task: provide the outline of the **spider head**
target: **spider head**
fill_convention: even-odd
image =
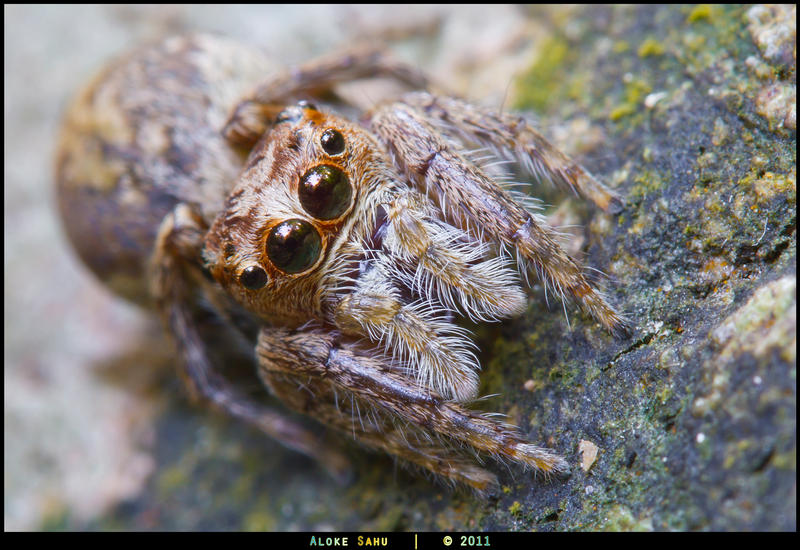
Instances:
[[[380,194],[380,171],[386,164],[376,143],[362,128],[342,118],[319,110],[306,102],[286,108],[279,114],[273,126],[254,147],[236,184],[206,238],[205,258],[212,274],[219,283],[250,310],[264,317],[289,325],[301,324],[311,318],[321,316],[326,284],[341,252],[352,242],[360,242],[375,222],[375,197]]]

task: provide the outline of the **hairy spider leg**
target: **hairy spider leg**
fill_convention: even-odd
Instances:
[[[198,263],[206,234],[201,218],[185,204],[179,204],[163,221],[158,234],[150,275],[151,286],[157,309],[180,352],[179,371],[187,389],[193,397],[205,400],[223,412],[251,424],[284,446],[313,458],[339,481],[346,481],[351,475],[349,460],[337,450],[320,443],[320,437],[277,411],[257,403],[241,394],[213,368],[206,346],[198,332],[196,321],[190,308],[192,283],[202,285],[205,280]]]

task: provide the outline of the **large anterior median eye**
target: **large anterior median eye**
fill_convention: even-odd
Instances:
[[[336,166],[328,165],[320,165],[310,169],[300,178],[299,199],[304,209],[311,215],[320,220],[332,220],[341,216],[350,206],[352,198],[352,188],[346,174]]]
[[[272,229],[267,239],[266,245],[268,257],[275,267],[287,273],[293,274],[305,271],[314,265],[319,258],[322,248],[321,238],[318,232],[309,222],[299,219],[289,219],[279,224]]]

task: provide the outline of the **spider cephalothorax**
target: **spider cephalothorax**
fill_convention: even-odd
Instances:
[[[514,273],[500,257],[490,256],[488,247],[462,230],[445,222],[437,206],[416,190],[402,184],[402,178],[368,132],[342,118],[306,105],[291,108],[277,118],[280,122],[254,148],[236,187],[208,235],[206,254],[212,274],[240,303],[270,322],[296,327],[312,319],[333,326],[346,335],[368,338],[387,347],[394,359],[422,383],[446,397],[466,401],[476,396],[478,366],[465,333],[452,323],[452,314],[461,310],[474,317],[493,320],[519,313],[526,303]]]
[[[285,404],[355,438],[445,478],[484,491],[495,481],[494,475],[474,464],[467,451],[485,453],[548,473],[565,471],[567,462],[551,451],[529,443],[517,429],[464,406],[477,396],[479,366],[468,333],[454,323],[459,314],[477,321],[496,321],[523,311],[527,299],[520,283],[532,272],[561,295],[572,299],[613,332],[625,323],[563,250],[545,219],[525,206],[525,199],[502,186],[493,170],[473,161],[469,151],[480,146],[499,158],[572,189],[609,211],[620,204],[617,197],[569,158],[556,150],[523,119],[474,106],[461,100],[419,92],[377,105],[355,122],[296,98],[324,94],[339,82],[378,75],[421,88],[426,80],[418,72],[377,52],[359,51],[318,61],[293,71],[280,72],[259,83],[252,77],[265,63],[244,60],[237,48],[209,36],[176,38],[133,56],[84,94],[69,117],[59,161],[59,195],[68,227],[90,265],[107,280],[147,278],[150,295],[182,352],[182,371],[194,392],[235,416],[245,419],[286,445],[317,458],[337,474],[347,467],[340,453],[321,447],[307,429],[241,394],[219,374],[200,331],[202,309],[253,340],[257,373],[272,393]],[[85,243],[94,227],[110,228],[98,252]],[[99,132],[108,120],[128,123],[110,134]],[[231,96],[230,89],[245,89],[248,82],[256,84],[252,93]],[[239,86],[223,85],[233,74]]]

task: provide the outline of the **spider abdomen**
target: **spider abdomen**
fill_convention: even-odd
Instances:
[[[242,165],[244,154],[230,145],[220,132],[233,108],[269,69],[268,61],[249,48],[209,35],[191,35],[171,38],[114,61],[77,96],[66,113],[57,154],[56,173],[58,204],[67,235],[85,264],[114,291],[141,304],[150,301],[145,275],[160,223],[178,202],[190,203],[209,223],[220,209]]]

